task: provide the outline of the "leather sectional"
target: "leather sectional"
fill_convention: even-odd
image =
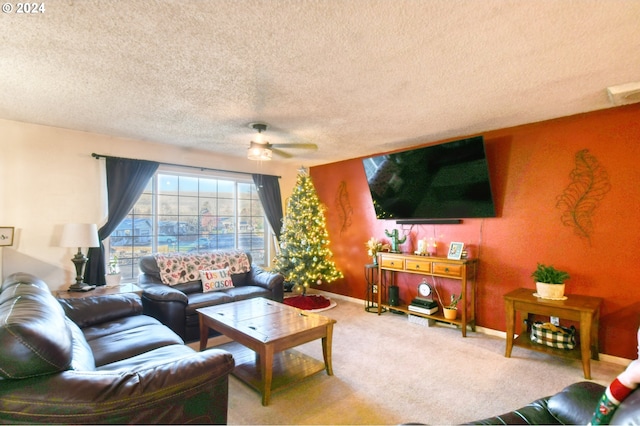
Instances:
[[[109,423],[176,424],[196,423],[225,424],[227,420],[228,398],[228,376],[234,367],[233,357],[227,352],[215,349],[197,352],[185,345],[181,338],[154,318],[144,315],[140,297],[135,294],[128,294],[57,300],[43,281],[30,274],[18,273],[7,277],[0,288],[0,423],[30,423],[87,424]]]

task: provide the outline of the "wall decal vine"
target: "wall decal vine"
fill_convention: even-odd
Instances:
[[[611,188],[607,172],[594,156],[590,154],[588,150],[584,149],[575,154],[575,168],[570,172],[571,183],[557,199],[556,207],[563,210],[561,220],[563,224],[574,228],[574,233],[581,238],[589,240],[593,231],[593,224],[592,219],[595,210],[606,194]]]
[[[341,222],[341,226],[340,233],[344,232],[347,229],[351,226],[352,222],[352,216],[353,210],[350,203],[349,198],[346,181],[341,181],[337,191],[336,198],[335,202],[338,208],[338,212]]]

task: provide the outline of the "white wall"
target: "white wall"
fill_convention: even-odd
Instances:
[[[97,223],[99,228],[106,219],[106,188],[104,180],[104,161],[90,157],[93,152],[107,155],[254,173],[279,175],[283,201],[289,196],[295,183],[297,167],[272,162],[259,164],[243,158],[233,158],[214,155],[206,152],[147,142],[5,120],[0,120],[0,226],[13,226],[17,229],[13,246],[0,248],[0,275],[2,279],[14,272],[29,272],[42,278],[53,290],[67,288],[75,279],[75,271],[71,259],[76,250],[58,247],[62,225],[66,223]]]

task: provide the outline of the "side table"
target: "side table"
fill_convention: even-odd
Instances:
[[[533,295],[534,289],[520,288],[504,295],[504,300],[506,312],[506,344],[505,357],[510,357],[514,345],[554,355],[573,358],[581,360],[585,379],[591,379],[590,359],[598,360],[599,356],[598,333],[600,309],[603,298],[570,294],[566,300],[551,300],[539,298]],[[524,320],[528,320],[531,314],[546,316],[551,316],[579,322],[578,346],[571,350],[554,348],[531,342],[528,327]],[[522,327],[519,336],[514,339],[516,314],[519,310]]]
[[[378,293],[379,289],[377,281],[378,271],[378,264],[366,264],[364,268],[365,274],[366,284],[365,307],[365,311],[378,313]],[[386,312],[386,308],[382,308],[382,312]]]
[[[92,290],[84,292],[73,292],[66,290],[58,290],[55,295],[58,299],[67,299],[88,297],[129,293],[136,293],[141,296],[142,292],[142,289],[134,283],[123,283],[116,286],[98,286]]]

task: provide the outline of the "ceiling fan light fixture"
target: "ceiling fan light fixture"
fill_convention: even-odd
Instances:
[[[268,161],[272,159],[272,150],[265,146],[260,146],[260,144],[252,143],[248,150],[248,154],[247,158],[251,160],[258,161]]]
[[[262,131],[265,131],[267,129],[267,125],[263,123],[251,123],[250,127],[258,131],[255,141],[251,141],[250,146],[248,150],[248,159],[256,161],[268,161],[272,159],[273,153],[268,143],[269,142],[265,143]]]

